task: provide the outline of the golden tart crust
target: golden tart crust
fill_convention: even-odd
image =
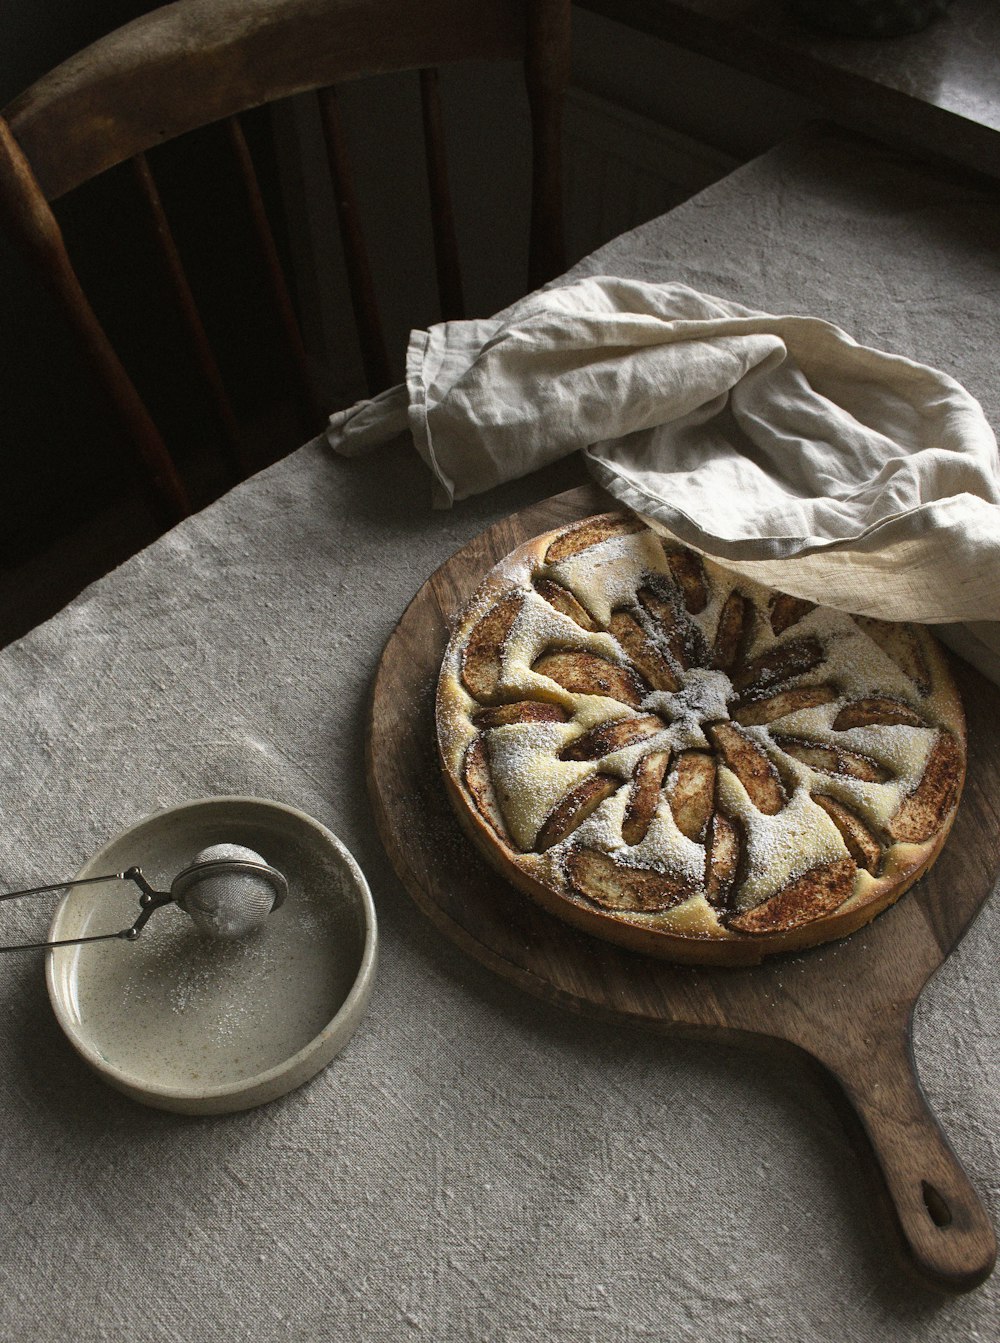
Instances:
[[[744,965],[843,936],[866,924],[907,889],[938,856],[957,809],[965,772],[965,727],[961,703],[942,651],[925,628],[850,616],[754,585],[650,530],[631,513],[608,513],[535,537],[493,568],[458,621],[443,658],[437,693],[438,744],[448,793],[467,835],[501,873],[552,913],[601,937],[679,962]]]

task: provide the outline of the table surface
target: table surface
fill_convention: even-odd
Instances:
[[[786,0],[577,0],[582,6],[648,34],[691,49],[813,100],[840,124],[881,138],[906,142],[994,176],[1000,175],[1000,7],[992,0],[954,0],[949,9],[921,32],[890,39],[848,38],[813,31],[790,14]]]
[[[92,851],[143,815],[196,795],[248,793],[297,805],[339,833],[366,871],[379,909],[383,958],[370,1008],[355,1038],[327,1070],[289,1097],[243,1115],[196,1120],[145,1109],[110,1090],[70,1051],[49,1010],[38,958],[4,957],[0,1084],[5,1121],[0,1199],[6,1231],[0,1333],[11,1339],[259,1339],[601,1340],[932,1340],[994,1336],[997,1278],[967,1296],[941,1299],[906,1280],[870,1207],[867,1170],[818,1080],[795,1063],[584,1020],[521,994],[444,942],[399,888],[376,835],[364,784],[363,733],[371,682],[384,641],[427,574],[496,519],[580,481],[572,460],[443,513],[430,510],[427,473],[406,443],[367,459],[343,461],[315,442],[187,521],[0,655],[4,743],[0,885],[8,890],[75,871]],[[916,171],[899,156],[817,133],[760,158],[674,212],[612,243],[576,269],[683,281],[756,307],[833,318],[860,339],[946,368],[979,396],[994,427],[1000,423],[995,371],[1000,293],[997,193]],[[918,1004],[914,1051],[925,1090],[968,1173],[997,1221],[1000,966],[995,955],[1000,905],[995,896]]]

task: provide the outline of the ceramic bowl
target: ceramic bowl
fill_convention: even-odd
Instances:
[[[109,1084],[146,1105],[191,1114],[222,1113],[255,1107],[295,1089],[328,1065],[352,1036],[367,1006],[376,965],[377,931],[374,904],[364,875],[342,842],[320,823],[292,807],[255,798],[215,797],[183,803],[138,822],[95,854],[78,875],[87,878],[139,866],[153,887],[163,891],[200,850],[224,842],[246,845],[287,876],[289,891],[284,904],[270,915],[261,930],[237,941],[223,941],[200,934],[186,913],[172,903],[154,912],[138,940],[98,942],[48,951],[47,988],[58,1022],[80,1055]],[[62,899],[49,930],[51,941],[109,932],[130,926],[139,912],[138,890],[132,882],[114,881],[73,888]]]

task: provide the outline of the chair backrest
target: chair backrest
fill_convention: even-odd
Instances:
[[[569,71],[569,0],[182,0],[153,11],[86,48],[31,86],[0,114],[0,220],[35,264],[70,319],[91,369],[111,396],[168,522],[190,512],[188,489],[159,431],[85,295],[50,204],[112,167],[129,161],[151,219],[180,317],[215,405],[236,475],[253,469],[241,446],[241,433],[154,179],[146,152],[199,127],[222,122],[241,175],[264,278],[301,380],[307,420],[315,433],[330,408],[316,405],[303,342],[240,118],[246,111],[304,92],[317,91],[360,345],[370,391],[389,383],[389,368],[335,85],[372,75],[418,70],[441,317],[462,316],[462,290],[444,144],[436,68],[463,61],[513,59],[523,61],[532,126],[532,197],[527,284],[533,288],[563,269],[560,160],[561,106]]]

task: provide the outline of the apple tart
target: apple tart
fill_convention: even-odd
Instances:
[[[491,570],[458,622],[446,649],[437,690],[438,743],[447,789],[464,829],[492,865],[547,910],[587,931],[644,952],[690,963],[744,964],[846,935],[864,925],[905,891],[938,856],[953,820],[965,775],[965,730],[961,702],[940,647],[925,628],[855,617],[761,587],[658,535],[632,514],[609,513],[542,535],[521,546]]]

